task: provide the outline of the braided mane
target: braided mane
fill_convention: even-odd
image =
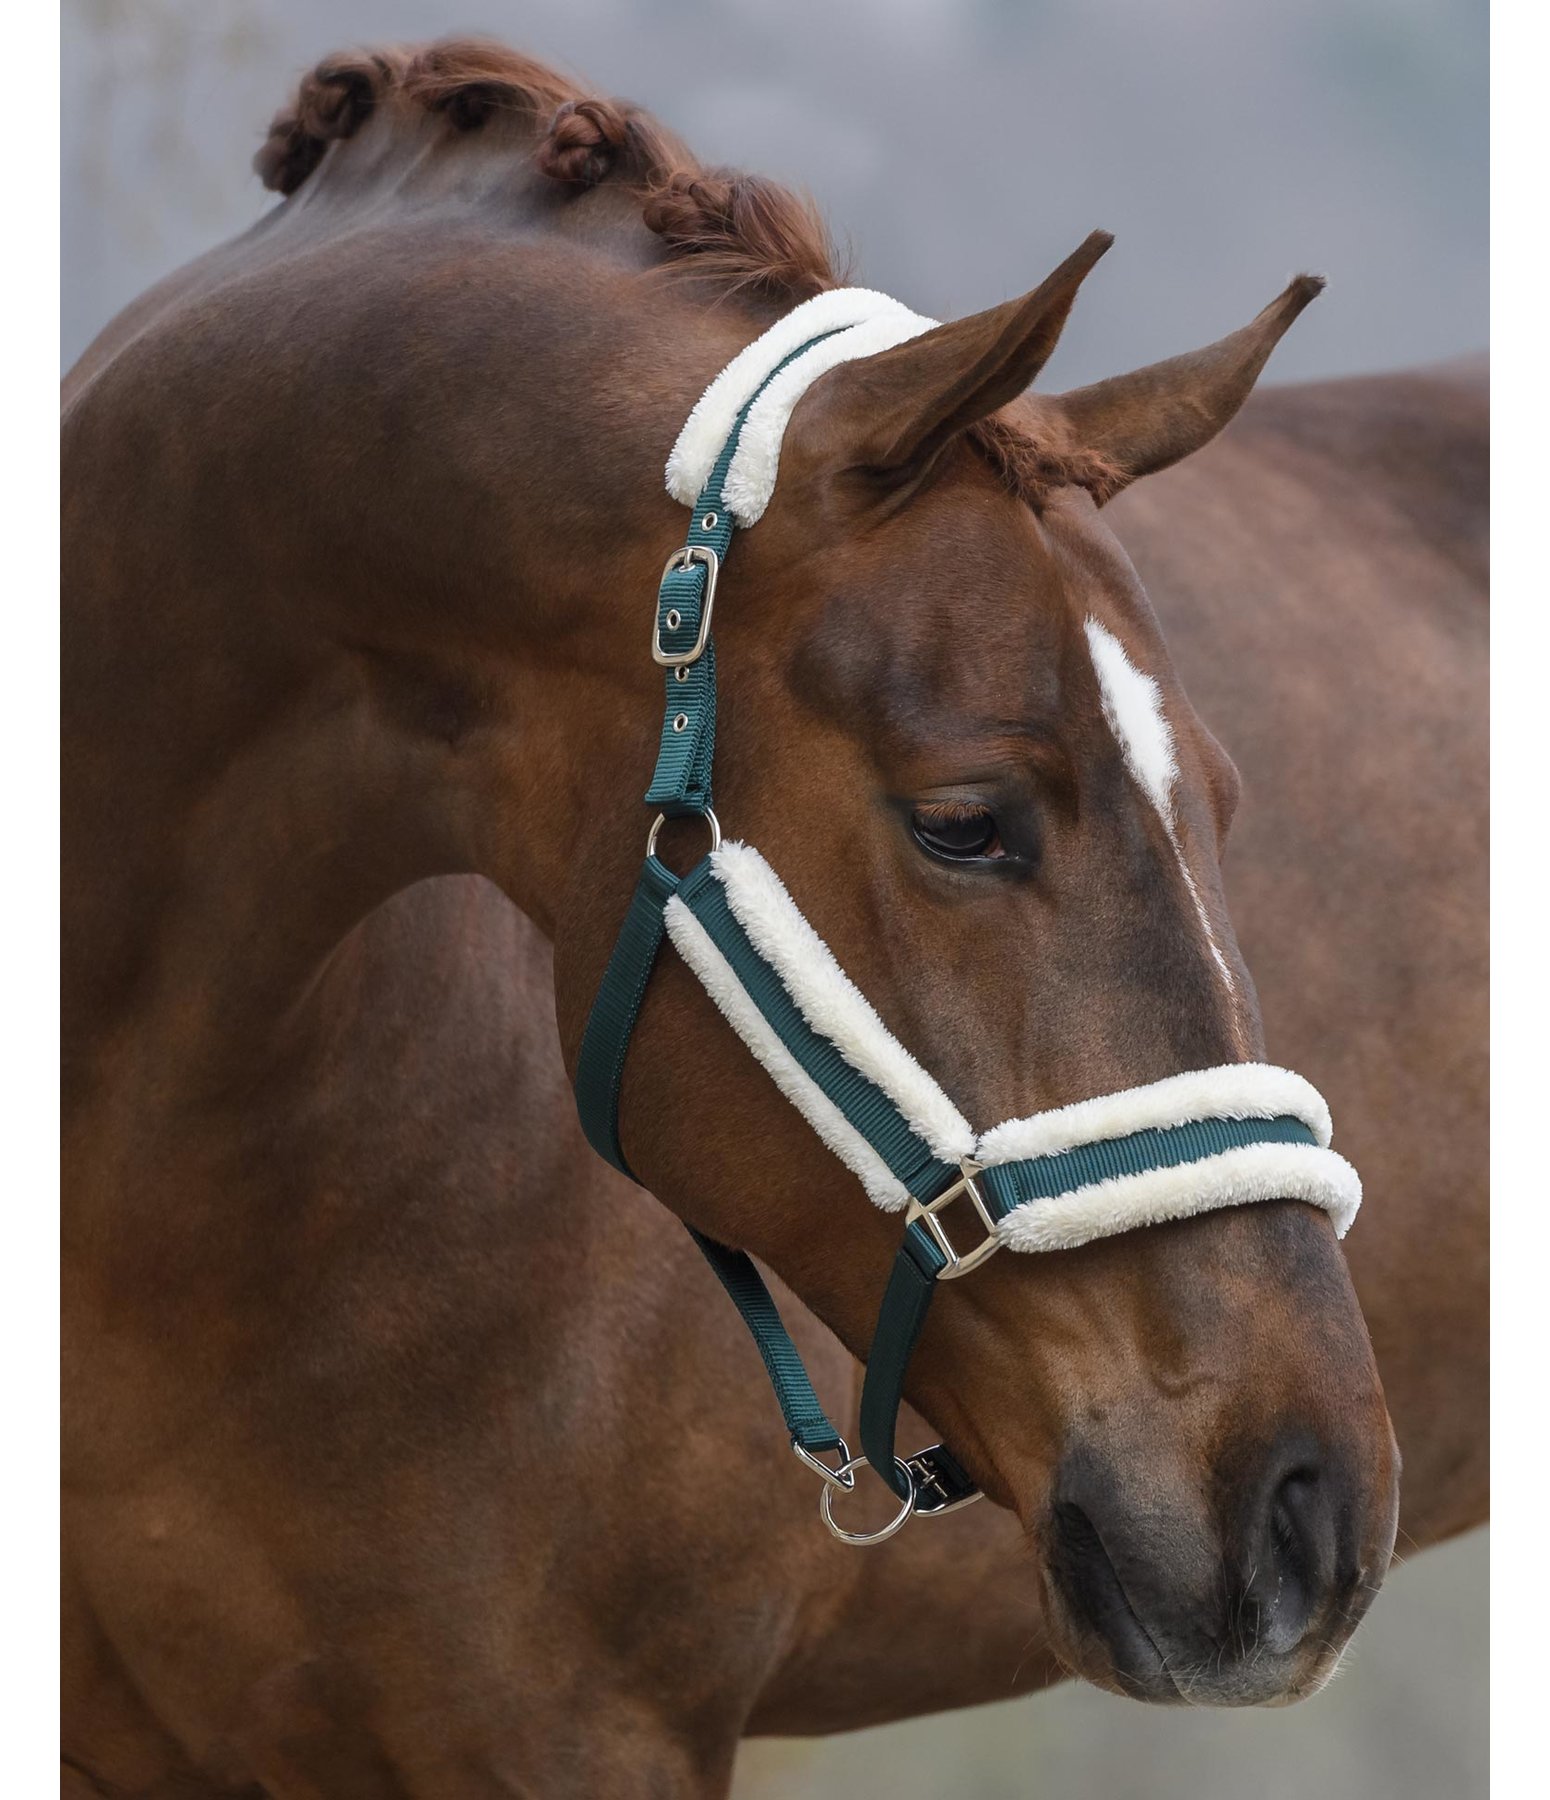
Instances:
[[[443,118],[452,134],[472,134],[501,119],[525,122],[536,131],[535,165],[544,176],[579,193],[610,181],[638,194],[644,225],[665,244],[668,265],[794,303],[847,281],[824,223],[812,200],[764,177],[704,165],[649,113],[631,103],[592,94],[558,71],[492,40],[457,37],[426,46],[339,53],[325,58],[303,77],[289,106],[276,115],[253,164],[266,187],[289,197],[314,174],[331,143],[350,138],[378,111]],[[1110,470],[1090,452],[1042,445],[1003,412],[971,427],[965,436],[1013,494],[1037,506],[1055,486],[1080,485],[1102,496]]]

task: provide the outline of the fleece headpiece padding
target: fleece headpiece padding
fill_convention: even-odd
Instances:
[[[751,526],[761,518],[775,489],[782,440],[794,407],[817,378],[843,362],[876,354],[932,330],[939,322],[917,314],[885,294],[862,288],[843,288],[822,293],[799,305],[746,347],[718,375],[691,412],[668,458],[666,477],[667,492],[686,506],[693,507],[729,438],[738,415],[757,392],[759,396],[745,420],[723,487],[723,501],[739,526]],[[772,371],[806,342],[822,337],[794,359],[759,393]]]

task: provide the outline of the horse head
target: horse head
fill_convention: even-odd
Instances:
[[[1322,284],[1302,277],[1247,327],[1204,351],[1054,398],[1023,396],[1051,352],[1081,280],[1109,243],[1098,233],[1031,294],[822,373],[792,410],[758,527],[740,535],[715,616],[723,696],[718,804],[730,834],[757,847],[878,1017],[969,1118],[993,1123],[1263,1057],[1262,1021],[1223,899],[1221,857],[1239,792],[1232,762],[1188,704],[1141,583],[1099,509],[1127,483],[1191,454],[1233,417],[1282,333]],[[1300,1696],[1322,1685],[1384,1572],[1396,1527],[1397,1456],[1369,1343],[1329,1216],[1269,1186],[1209,1212],[1199,1195],[1100,1242],[1073,1228],[1042,1256],[1001,1256],[938,1303],[911,1364],[908,1391],[983,1489],[1017,1512],[1039,1564],[1058,1651],[1091,1680],[1152,1699],[1247,1703]],[[758,1255],[861,1356],[865,1356],[899,1231],[882,1178],[869,1199],[746,1052],[682,961],[665,958],[647,995],[623,1084],[619,1136],[640,1179],[699,1232]],[[599,911],[587,903],[557,933],[561,1012],[574,1058],[582,1001],[598,981]],[[663,835],[687,859],[704,821],[682,820]]]

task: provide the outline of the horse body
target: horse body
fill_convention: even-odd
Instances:
[[[681,522],[658,486],[665,431],[779,302],[706,309],[691,287],[641,277],[663,254],[630,197],[601,186],[567,209],[496,132],[429,156],[437,123],[388,113],[280,213],[148,297],[93,348],[72,380],[67,419],[67,718],[66,1709],[79,1791],[311,1794],[716,1792],[744,1731],[824,1731],[1007,1694],[1063,1672],[1039,1622],[1047,1599],[1013,1513],[979,1506],[860,1559],[817,1533],[810,1481],[779,1450],[757,1360],[675,1219],[590,1154],[577,1126],[564,1057],[632,876],[653,721],[642,596]],[[1478,1031],[1472,692],[1455,671],[1477,655],[1469,516],[1402,529],[1411,475],[1353,483],[1340,458],[1373,402],[1346,386],[1262,399],[1231,439],[1115,507],[1203,709],[1247,768],[1252,793],[1229,876],[1276,1048],[1328,1085],[1376,1197],[1351,1249],[1407,1464],[1405,1529],[1424,1542],[1481,1516],[1479,1078],[1468,1050]],[[796,1334],[826,1392],[854,1390],[855,1360],[816,1318],[798,1316]],[[1215,1220],[1167,1228],[1209,1267]],[[770,678],[756,674],[727,711],[746,732]],[[735,1046],[715,1040],[704,1072],[731,1081]],[[746,660],[761,622],[727,622]],[[1443,433],[1472,467],[1470,421]],[[551,938],[566,941],[557,1020]],[[1285,767],[1317,771],[1288,801]],[[659,1034],[676,995],[647,1002]],[[1115,1243],[1077,1254],[1117,1268]]]

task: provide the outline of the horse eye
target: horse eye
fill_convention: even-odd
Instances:
[[[1002,858],[1005,854],[994,814],[987,807],[964,803],[933,803],[915,808],[912,817],[912,829],[917,841],[929,852],[946,860],[963,862]]]

